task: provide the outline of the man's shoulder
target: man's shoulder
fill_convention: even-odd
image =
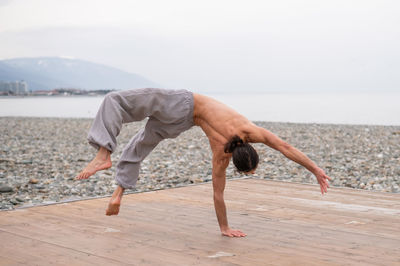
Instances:
[[[246,142],[253,143],[260,143],[262,138],[263,132],[265,129],[256,125],[256,124],[253,123],[251,122],[243,126],[243,131],[246,137]]]

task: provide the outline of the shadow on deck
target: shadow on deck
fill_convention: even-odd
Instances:
[[[0,265],[17,265],[21,264],[36,265],[173,265],[376,265],[400,265],[400,195],[338,188],[331,189],[322,197],[317,186],[255,179],[227,181],[225,200],[227,205],[230,225],[249,234],[246,238],[232,239],[220,236],[213,207],[211,184],[207,184],[136,194],[124,195],[120,215],[112,217],[104,216],[108,198],[89,200],[10,211],[0,213]]]

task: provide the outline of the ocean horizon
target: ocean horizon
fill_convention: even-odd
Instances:
[[[301,93],[297,92],[247,93],[234,93],[204,93],[228,105],[252,121],[259,121],[305,123],[372,125],[400,125],[400,92],[313,92]],[[9,97],[0,97],[0,116],[23,117],[48,117],[71,118],[94,118],[104,96],[63,96]]]

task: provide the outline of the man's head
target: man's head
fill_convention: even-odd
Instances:
[[[234,136],[225,146],[224,153],[232,153],[232,159],[235,166],[239,172],[250,172],[257,167],[259,161],[259,157],[256,151],[250,144],[246,143],[238,136]]]

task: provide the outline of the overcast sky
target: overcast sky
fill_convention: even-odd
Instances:
[[[181,0],[147,0],[143,1],[125,0],[0,0],[0,58],[51,56],[67,56],[104,64],[142,75],[169,88],[190,88],[200,91],[253,91],[318,90],[383,90],[400,91],[400,1],[370,0],[353,1],[349,0],[324,1],[296,0],[263,1],[205,0],[199,1]]]

